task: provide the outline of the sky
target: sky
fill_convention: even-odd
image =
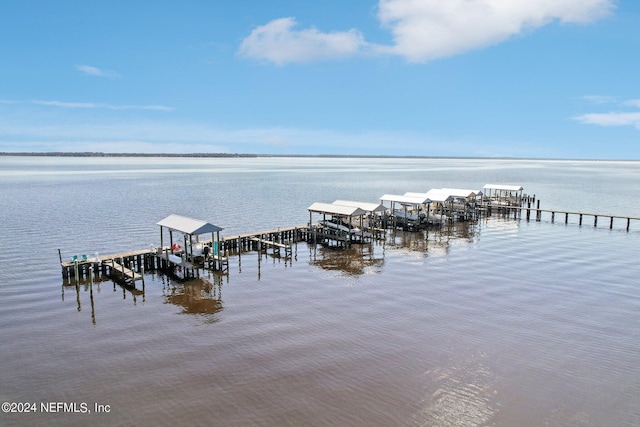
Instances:
[[[616,159],[640,160],[640,3],[636,0],[294,0],[175,1],[155,0],[3,0],[0,6],[0,152],[203,153],[305,154]]]

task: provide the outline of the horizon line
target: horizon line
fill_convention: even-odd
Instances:
[[[64,151],[38,152],[8,152],[0,151],[0,156],[53,157],[175,157],[198,158],[231,158],[235,157],[254,158],[262,157],[299,158],[305,157],[312,158],[393,158],[400,159],[404,158],[411,159],[485,159],[508,160],[562,160],[585,161],[640,161],[640,159],[596,158],[569,158],[535,157],[497,156],[448,156],[440,155],[436,156],[422,155],[359,154],[269,154],[247,153],[116,153],[94,152],[68,152]]]

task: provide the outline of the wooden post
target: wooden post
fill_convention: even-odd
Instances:
[[[579,215],[579,224],[581,227],[582,223],[583,215],[581,212]]]
[[[594,227],[598,226],[597,225],[597,222],[598,216],[596,215],[594,215]]]
[[[565,214],[565,224],[569,223],[568,222],[568,218],[569,214],[567,211]]]
[[[615,217],[611,216],[610,221],[610,227],[608,228],[612,229],[613,227],[613,220],[614,218]]]
[[[555,212],[552,212],[551,219],[552,224],[554,221],[555,216]]]
[[[629,231],[630,225],[630,218],[627,218],[627,222],[626,231]]]

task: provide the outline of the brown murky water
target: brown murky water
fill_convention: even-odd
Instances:
[[[0,159],[3,201],[0,268],[0,400],[36,411],[0,414],[1,425],[201,425],[524,426],[556,425],[629,426],[640,425],[640,300],[638,252],[640,227],[600,227],[494,218],[440,233],[390,233],[385,241],[340,252],[299,242],[291,260],[251,252],[232,257],[228,276],[203,271],[199,279],[181,284],[161,275],[146,274],[144,293],[107,282],[63,287],[56,252],[111,252],[146,247],[160,238],[155,222],[172,212],[220,223],[227,235],[305,222],[310,203],[340,198],[373,201],[381,194],[441,186],[476,188],[488,182],[520,183],[552,207],[639,212],[637,198],[619,197],[637,189],[638,163],[496,161],[392,159],[369,161],[354,159],[295,160],[275,159],[182,160],[132,159],[113,163],[108,159]]]

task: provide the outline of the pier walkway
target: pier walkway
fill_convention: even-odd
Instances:
[[[608,214],[590,213],[578,211],[568,211],[553,209],[544,209],[528,207],[510,206],[489,206],[483,209],[491,216],[492,211],[501,212],[508,215],[510,212],[514,212],[514,217],[517,218],[517,214],[525,211],[527,221],[531,220],[531,213],[534,212],[536,221],[542,221],[542,213],[549,213],[551,223],[556,221],[556,214],[560,215],[564,215],[564,223],[569,224],[569,215],[578,217],[578,225],[583,225],[583,221],[584,217],[593,217],[593,227],[598,226],[598,218],[604,218],[609,219],[609,229],[613,229],[614,219],[617,219],[626,221],[626,231],[629,231],[630,227],[631,221],[640,221],[640,217],[623,216],[619,215]]]
[[[64,281],[100,280],[107,277],[135,285],[140,279],[144,285],[145,271],[164,271],[189,278],[201,268],[229,273],[229,254],[240,254],[246,251],[273,249],[274,255],[292,257],[292,244],[303,241],[323,244],[327,246],[346,248],[352,243],[361,244],[378,238],[385,239],[387,230],[396,228],[398,218],[386,212],[381,216],[377,205],[367,211],[359,207],[319,203],[309,206],[310,222],[306,224],[251,233],[240,234],[223,238],[219,234],[221,228],[210,224],[173,215],[160,222],[161,230],[161,247],[126,252],[102,256],[73,255],[68,261],[63,261],[60,249],[58,250]],[[630,231],[632,221],[640,221],[640,217],[551,209],[541,209],[539,199],[536,207],[531,207],[532,198],[519,195],[515,204],[513,200],[488,198],[463,206],[467,210],[472,207],[475,212],[463,220],[475,220],[497,214],[516,220],[530,220],[533,212],[535,221],[541,221],[543,216],[550,215],[550,222],[556,222],[556,215],[564,216],[564,223],[569,224],[569,217],[574,218],[571,223],[582,226],[585,217],[593,218],[593,226],[597,228],[599,218],[608,221],[608,229],[614,229],[614,221],[623,221],[626,232]],[[183,231],[184,250],[173,238],[173,231]],[[169,246],[162,246],[162,228],[169,228]],[[440,228],[451,221],[442,220],[425,225]],[[192,240],[193,235],[210,233],[211,240],[200,239]],[[319,213],[324,217],[316,223],[311,221],[311,213]],[[375,228],[364,227],[364,215],[371,220],[368,224]],[[406,227],[407,231],[416,231],[421,227]],[[409,202],[422,204],[425,198]],[[357,219],[359,228],[353,225],[352,219]],[[427,218],[436,218],[434,213]]]

